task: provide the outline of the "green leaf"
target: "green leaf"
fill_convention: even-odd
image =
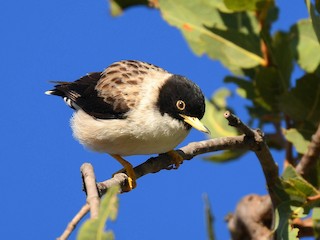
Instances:
[[[316,75],[308,74],[296,81],[296,87],[291,90],[280,97],[280,107],[282,111],[286,114],[292,119],[298,122],[302,122],[305,124],[310,123],[316,128],[318,124],[320,119],[320,83],[319,79]]]
[[[283,130],[283,133],[286,139],[293,144],[296,149],[298,153],[303,154],[307,151],[308,146],[310,143],[310,141],[306,140],[302,134],[296,129],[292,128],[293,129]]]
[[[205,50],[209,57],[220,60],[225,66],[232,68],[249,68],[254,67],[258,65],[265,65],[265,60],[261,56],[259,41],[258,35],[252,34],[245,34],[238,31],[232,29],[222,30],[215,27],[206,28],[208,34],[203,34],[199,37],[203,42],[206,50]]]
[[[107,219],[115,220],[117,214],[118,206],[118,202],[117,195],[119,191],[119,186],[116,186],[109,189],[107,193],[104,197],[101,202],[98,219],[89,219],[85,222],[83,224],[79,230],[77,240],[93,240],[91,239],[100,240],[113,240],[114,236],[112,232],[105,232],[105,226]]]
[[[282,79],[280,78],[279,73],[275,68],[270,67],[268,68],[261,68],[257,73],[254,79],[254,84],[257,98],[255,100],[263,107],[268,111],[277,112],[279,111],[279,99],[280,97],[283,93],[285,89],[284,88],[284,83],[282,83]]]
[[[217,163],[223,163],[237,159],[243,155],[248,151],[246,150],[242,150],[234,149],[232,150],[225,150],[221,153],[212,155],[207,157],[204,157],[205,160],[208,160]]]
[[[263,9],[270,1],[271,0],[236,0],[238,1],[230,0],[224,0],[225,5],[231,10],[238,11],[254,11]]]
[[[292,27],[290,31],[293,37],[292,42],[292,46],[296,53],[297,61],[301,68],[310,73],[315,71],[319,65],[320,61],[320,54],[314,54],[320,52],[320,47],[319,42],[313,28],[312,24],[310,20],[301,20],[296,24]]]
[[[206,100],[206,109],[205,114],[202,120],[202,121],[206,127],[208,127],[211,133],[211,137],[231,136],[235,136],[239,134],[238,133],[235,128],[230,127],[223,114],[227,110],[226,105],[226,98],[232,93],[226,88],[219,88],[213,95],[211,101]]]
[[[302,204],[306,204],[308,197],[316,195],[319,193],[316,188],[315,188],[295,171],[295,168],[290,165],[288,166],[287,166],[282,176],[281,181],[283,188],[285,191],[289,196],[291,200],[293,200]]]
[[[110,0],[110,11],[112,16],[118,16],[122,14],[124,10],[128,9],[127,8],[139,5],[143,5],[148,6],[149,1],[147,0]]]
[[[313,223],[314,235],[315,239],[318,239],[320,236],[320,207],[316,207],[313,209],[312,216]]]
[[[298,236],[299,230],[298,228],[294,228],[291,226],[290,225],[289,234],[289,240],[299,240]]]
[[[187,40],[191,48],[197,55],[208,54],[211,58],[220,60],[226,66],[230,68],[248,68],[260,65],[264,65],[265,61],[261,55],[258,38],[258,24],[253,14],[245,13],[235,13],[229,14],[220,12],[214,1],[191,1],[177,0],[173,1],[159,0],[160,10],[164,19],[170,24],[180,29]]]
[[[206,100],[206,109],[205,114],[202,121],[209,129],[211,133],[211,137],[234,136],[239,135],[236,129],[228,125],[228,121],[224,117],[224,112],[228,109],[226,99],[230,96],[231,92],[225,88],[220,88],[214,93],[210,101]],[[209,160],[216,162],[223,162],[227,161],[232,160],[239,157],[247,151],[239,150],[228,150],[221,153],[206,157],[204,159]]]
[[[235,83],[238,87],[237,91],[238,95],[244,98],[250,99],[253,100],[255,96],[254,91],[253,83],[250,81],[240,78],[231,76],[227,76],[224,80],[225,83]]]
[[[308,197],[320,194],[319,193],[316,188],[315,188],[295,171],[295,168],[289,165],[285,170],[281,179],[280,178],[282,188],[288,195],[278,195],[282,201],[276,208],[275,215],[275,226],[277,237],[277,239],[297,239],[298,230],[293,228],[291,225],[291,220],[295,218],[302,218],[307,216],[312,208],[320,204],[318,201],[308,201]]]
[[[276,68],[279,73],[279,84],[281,84],[283,89],[285,90],[289,88],[290,84],[291,76],[291,74],[293,70],[293,61],[294,55],[290,46],[291,41],[291,37],[290,34],[282,32],[277,32],[273,35],[271,46],[272,44],[272,54],[273,60],[276,66]]]
[[[296,228],[292,228],[291,223],[290,225],[290,220],[292,217],[292,215],[296,208],[294,205],[295,203],[291,201],[285,201],[280,204],[276,207],[275,212],[275,227],[277,239],[290,240],[298,240],[298,231],[300,231]]]
[[[260,95],[259,89],[258,87],[262,88],[260,91],[265,91],[268,93],[264,95],[273,105],[277,106],[272,98],[276,98],[273,95],[272,87],[267,84],[277,84],[275,79],[271,77],[271,82],[262,83],[265,81],[269,81],[269,79],[257,79],[260,81],[258,85],[254,82],[244,79],[236,77],[231,77],[229,76],[224,79],[224,82],[229,83],[235,83],[238,87],[236,91],[240,96],[247,99],[252,102],[252,106],[247,106],[247,108],[251,117],[250,122],[254,121],[255,119],[259,119],[259,128],[263,127],[263,123],[268,122],[278,123],[280,120],[279,114],[275,111],[272,112],[272,107],[266,103],[264,99]],[[280,148],[276,141],[272,141],[273,145],[268,146],[273,147]],[[264,84],[270,90],[265,90]],[[267,71],[273,71],[272,69]],[[271,143],[269,140],[268,144]]]
[[[320,6],[320,1],[316,0],[316,2],[315,6],[309,1],[311,0],[306,0],[306,2],[310,17],[311,17],[312,25],[318,40],[319,43],[320,41],[320,18],[319,14]]]

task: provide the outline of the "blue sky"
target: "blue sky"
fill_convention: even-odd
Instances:
[[[171,72],[184,75],[196,82],[209,98],[215,89],[222,86],[224,76],[229,73],[217,62],[204,57],[199,58],[192,53],[178,30],[169,26],[161,17],[158,11],[141,7],[128,10],[122,17],[113,18],[108,14],[109,6],[107,1],[70,0],[42,1],[19,1],[2,1],[1,6],[2,12],[0,16],[1,44],[0,52],[2,61],[0,68],[2,81],[0,130],[2,135],[0,156],[2,169],[0,179],[2,185],[1,198],[0,236],[4,239],[54,239],[60,235],[69,221],[84,203],[85,197],[81,190],[81,181],[79,169],[83,162],[91,162],[95,168],[98,182],[106,179],[121,166],[107,155],[90,152],[73,139],[69,123],[72,112],[59,98],[51,97],[42,94],[51,87],[48,80],[72,81],[89,72],[102,70],[114,61],[125,59],[134,59],[146,61],[162,67]],[[234,211],[237,202],[248,193],[266,194],[264,177],[254,154],[248,154],[240,160],[226,164],[214,164],[204,161],[200,157],[184,163],[178,171],[163,171],[154,175],[149,175],[138,180],[138,186],[134,191],[120,196],[119,216],[115,222],[108,225],[119,239],[206,239],[204,215],[203,193],[208,194],[215,217],[215,226],[218,239],[229,239],[229,234],[224,219],[227,213]],[[280,21],[275,25],[275,29],[287,30],[296,20],[308,16],[303,1],[297,1],[293,4],[288,1],[279,1],[281,8]],[[182,144],[205,139],[204,135],[193,130]],[[235,105],[236,100],[230,100],[240,117],[247,118],[243,105]],[[147,159],[147,155],[127,158],[135,165]],[[275,157],[280,163],[284,156],[283,152],[275,152]],[[70,239],[77,237],[75,232]]]

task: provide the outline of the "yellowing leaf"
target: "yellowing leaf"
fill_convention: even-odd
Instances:
[[[160,6],[160,10],[164,19],[174,26],[180,29],[194,52],[199,55],[204,54],[208,54],[211,58],[220,60],[225,65],[230,68],[250,68],[259,65],[265,65],[265,61],[261,55],[259,42],[257,32],[253,32],[252,29],[256,30],[257,24],[256,19],[247,16],[247,13],[240,13],[229,14],[221,13],[213,1],[191,1],[177,0],[173,1],[159,0]],[[241,28],[236,28],[236,26],[244,26]],[[243,21],[239,20],[243,15]],[[246,22],[248,18],[252,22]]]
[[[265,7],[265,5],[272,1],[268,0],[229,0],[224,0],[226,6],[230,9],[236,11],[253,11],[260,10]]]
[[[298,152],[302,154],[304,154],[307,150],[308,144],[309,146],[310,141],[306,140],[305,139],[301,133],[296,129],[290,129],[288,130],[283,130],[283,133],[286,139],[293,144],[297,151]]]

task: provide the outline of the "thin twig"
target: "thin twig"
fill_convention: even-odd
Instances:
[[[236,116],[229,111],[227,111],[224,113],[224,117],[228,120],[230,126],[232,126],[236,128],[241,132],[243,133],[248,137],[253,137],[255,135],[254,130],[249,127],[245,124]]]
[[[308,174],[309,170],[313,168],[315,165],[320,156],[320,123],[319,125],[316,132],[312,136],[311,141],[309,145],[306,153],[304,154],[296,168],[296,171],[303,176],[305,176]]]
[[[61,236],[56,239],[59,240],[64,240],[68,239],[68,238],[71,234],[74,229],[75,229],[77,225],[85,215],[89,212],[90,208],[89,204],[87,202],[74,217],[69,223],[64,231]]]
[[[299,228],[298,236],[299,238],[304,237],[310,237],[314,236],[314,224],[312,219],[311,218],[303,219],[295,218],[292,223],[294,228]]]
[[[100,203],[100,199],[97,188],[96,184],[96,180],[93,168],[91,164],[87,163],[86,163],[82,165],[80,170],[81,170],[83,180],[86,194],[87,194],[87,203],[89,204],[90,208],[90,213],[91,219],[95,219],[98,218],[99,209]]]

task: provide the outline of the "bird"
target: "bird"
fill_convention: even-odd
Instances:
[[[124,156],[158,154],[166,153],[174,159],[176,169],[183,160],[181,156],[173,149],[186,138],[192,127],[202,132],[209,134],[209,130],[200,122],[205,112],[205,100],[204,95],[199,86],[184,76],[171,73],[155,65],[146,62],[135,60],[123,60],[113,63],[100,72],[91,72],[73,82],[53,81],[54,86],[52,90],[46,91],[45,94],[62,97],[66,104],[74,110],[70,123],[74,138],[87,148],[97,152],[107,153],[117,160],[124,168],[128,176],[129,191],[136,187],[136,178],[132,164],[123,158]]]

